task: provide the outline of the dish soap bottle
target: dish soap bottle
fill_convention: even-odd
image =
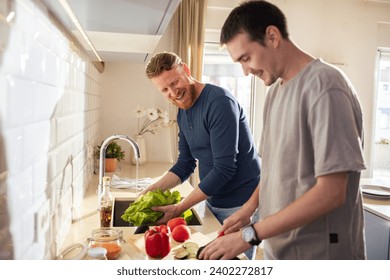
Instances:
[[[103,227],[109,227],[111,226],[112,214],[113,198],[110,192],[110,186],[111,178],[106,176],[104,177],[103,178],[103,189],[101,195],[99,199],[100,221],[100,226]]]

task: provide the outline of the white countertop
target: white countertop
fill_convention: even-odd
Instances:
[[[390,199],[388,198],[382,199],[384,198],[378,198],[378,199],[366,196],[363,194],[364,209],[386,220],[390,221]],[[390,186],[390,179],[378,178],[362,178],[360,183],[362,184],[360,185],[371,185],[386,186],[386,187]]]
[[[97,196],[96,192],[99,179],[97,174],[95,175],[85,195],[80,211],[79,219],[73,222],[64,243],[61,247],[60,253],[66,248],[76,243],[86,243],[88,237],[90,237],[92,230],[96,229],[100,227],[99,214],[97,210]],[[192,229],[197,236],[201,235],[204,240],[211,240],[216,238],[218,229],[222,226],[206,206],[204,201],[193,207],[202,222],[202,226],[193,226]],[[172,165],[168,163],[147,163],[139,167],[138,176],[139,179],[149,177],[155,181],[165,173]],[[127,244],[129,250],[123,250],[120,259],[145,259],[148,257],[138,251],[131,242]],[[121,164],[115,173],[119,176],[133,179],[136,178],[136,167],[131,164]],[[134,198],[138,195],[134,191],[123,189],[112,189],[111,192],[114,197],[125,197]],[[132,240],[135,227],[116,227],[123,231],[123,239],[127,241]],[[185,182],[174,189],[179,191],[182,197],[186,196],[191,192],[192,186],[187,182]],[[108,177],[113,174],[107,174]]]

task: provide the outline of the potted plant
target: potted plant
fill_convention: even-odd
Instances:
[[[108,145],[106,149],[105,158],[105,172],[114,172],[116,168],[117,162],[123,159],[125,154],[123,150],[122,152],[121,146],[114,141],[113,141],[108,144]],[[100,157],[100,153],[101,145],[97,146],[95,150],[95,157],[99,159]]]
[[[386,169],[390,168],[390,140],[386,138],[382,138],[377,142],[375,143],[374,158],[374,168],[382,169]]]

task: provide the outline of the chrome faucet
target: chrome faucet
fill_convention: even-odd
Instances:
[[[105,139],[102,144],[100,149],[99,168],[99,176],[98,195],[98,199],[99,199],[103,186],[103,178],[105,175],[105,157],[107,146],[113,141],[118,139],[127,141],[133,148],[134,153],[136,162],[138,162],[140,155],[139,147],[136,141],[130,137],[123,135],[117,134],[119,135],[113,135]]]

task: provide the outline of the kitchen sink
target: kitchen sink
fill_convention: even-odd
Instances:
[[[128,208],[130,204],[134,202],[134,199],[128,198],[122,198],[118,197],[120,198],[115,198],[114,202],[113,217],[113,227],[134,227],[134,225],[128,222],[124,221],[121,217],[126,209]],[[190,226],[198,226],[202,225],[201,221],[195,210],[191,207],[192,214],[193,212],[193,217],[190,222],[188,222],[189,227]]]

